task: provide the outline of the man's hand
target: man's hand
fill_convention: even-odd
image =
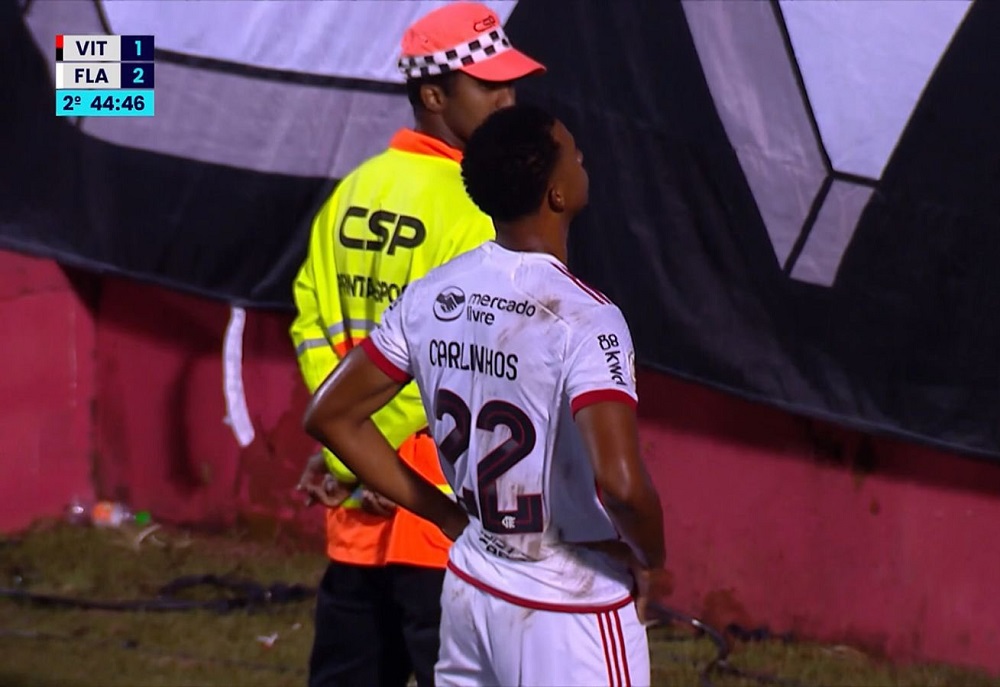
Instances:
[[[632,573],[637,583],[636,602],[636,607],[639,620],[644,624],[656,620],[655,615],[651,619],[649,607],[651,603],[660,603],[673,592],[673,575],[664,568],[644,568],[632,567]]]
[[[451,539],[459,536],[467,523],[467,515],[456,502],[404,461],[371,419],[371,415],[390,402],[409,381],[394,373],[388,373],[370,357],[379,353],[370,339],[366,339],[361,346],[354,346],[317,389],[307,408],[303,425],[308,434],[338,455],[359,482],[386,499],[436,525]],[[386,508],[385,502],[369,497],[370,506]],[[394,316],[390,311],[386,320]]]
[[[298,491],[306,492],[305,506],[310,506],[318,502],[330,508],[338,507],[352,494],[352,486],[339,482],[333,475],[329,474],[322,452],[317,452],[310,457],[296,487]]]
[[[645,624],[656,619],[650,617],[649,603],[659,603],[672,594],[673,588],[673,575],[664,568],[649,568],[643,565],[629,546],[623,541],[604,541],[590,542],[582,545],[586,548],[604,553],[626,564],[636,582],[635,601],[639,621]]]
[[[389,518],[395,514],[396,504],[387,498],[365,487],[362,491],[362,497],[361,506],[364,511],[371,514]]]

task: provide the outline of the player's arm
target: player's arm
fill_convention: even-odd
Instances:
[[[665,563],[665,550],[661,502],[640,457],[635,406],[627,402],[624,396],[617,399],[594,403],[581,408],[576,414],[575,419],[588,450],[603,504],[623,539],[631,548],[643,568],[662,568]]]
[[[398,302],[384,314],[382,325],[359,347],[352,350],[320,386],[307,409],[304,421],[305,430],[337,455],[364,484],[392,501],[437,525],[449,538],[456,539],[467,523],[467,516],[460,506],[400,459],[393,447],[371,420],[371,415],[387,404],[411,379],[406,341],[401,332],[401,308]]]
[[[630,566],[636,583],[635,596],[636,610],[640,621],[645,622],[651,617],[650,605],[669,595],[673,588],[673,578],[665,568],[665,551],[661,503],[639,456],[637,422],[634,405],[620,400],[589,404],[576,413],[576,419],[589,453],[604,506],[628,548],[627,552],[620,552],[621,543],[600,543],[595,547],[622,559]]]
[[[640,456],[636,415],[637,397],[635,386],[633,344],[624,318],[615,306],[608,304],[590,310],[586,321],[577,325],[571,333],[570,353],[567,358],[566,383],[572,411],[586,445],[604,507],[616,526],[620,535],[643,567],[656,568],[663,566],[665,557],[661,503]]]
[[[567,391],[573,413],[588,452],[603,505],[628,550],[622,555],[620,542],[600,542],[594,547],[627,559],[637,582],[636,605],[639,618],[646,621],[649,603],[669,594],[672,588],[672,578],[665,568],[665,550],[661,502],[639,454],[633,346],[629,330],[619,310],[611,304],[589,310],[587,322],[575,328],[571,335],[571,356],[567,358]]]

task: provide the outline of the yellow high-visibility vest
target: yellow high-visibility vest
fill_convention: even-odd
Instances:
[[[297,315],[290,329],[301,371],[310,392],[314,392],[349,349],[365,338],[380,321],[385,308],[412,282],[439,265],[496,237],[492,221],[469,198],[460,179],[461,152],[429,136],[405,128],[395,134],[387,150],[363,163],[340,182],[313,222],[307,257],[293,284]],[[398,448],[405,439],[428,425],[416,385],[412,381],[372,419],[393,447]],[[355,479],[342,463],[327,451],[327,465],[343,482]]]

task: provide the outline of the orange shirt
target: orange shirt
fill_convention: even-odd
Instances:
[[[445,568],[450,541],[443,535],[438,527],[404,509],[398,509],[392,518],[369,514],[350,503],[348,507],[329,509],[326,516],[327,532],[327,554],[331,559],[350,564],[375,566],[393,563],[439,568]],[[436,445],[429,435],[421,433],[406,440],[399,450],[400,457],[428,480],[436,484],[446,483],[440,467]]]

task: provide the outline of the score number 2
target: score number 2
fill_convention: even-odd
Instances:
[[[150,89],[154,88],[155,75],[154,70],[155,66],[153,62],[142,62],[140,63],[122,63],[122,69],[121,80],[123,88]]]
[[[543,526],[542,494],[521,494],[517,496],[515,511],[500,511],[497,481],[506,473],[530,454],[536,443],[536,431],[525,411],[505,401],[493,400],[484,404],[476,417],[476,428],[491,432],[502,425],[511,432],[510,438],[480,460],[475,468],[479,497],[478,505],[472,490],[465,489],[461,499],[471,514],[480,518],[485,530],[499,534],[521,534],[542,532]],[[469,449],[473,415],[467,404],[456,394],[446,389],[439,389],[435,397],[435,416],[440,421],[446,414],[455,420],[455,426],[438,446],[442,457],[452,465]]]

